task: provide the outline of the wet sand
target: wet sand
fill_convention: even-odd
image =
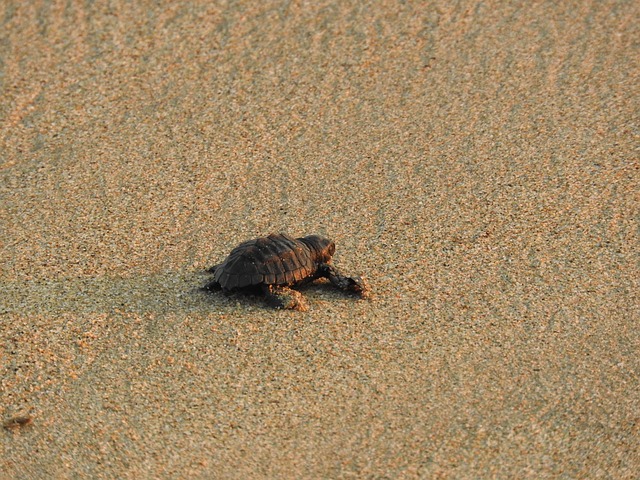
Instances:
[[[137,6],[117,1],[110,5],[49,2],[0,6],[0,419],[11,427],[0,430],[0,478],[632,478],[640,467],[640,407],[638,217],[638,3],[630,1],[538,2],[517,7],[498,2],[456,3],[269,2]],[[319,232],[336,240],[335,264],[347,273],[367,276],[375,295],[365,302],[321,284],[303,289],[310,308],[306,313],[267,309],[259,298],[204,294],[204,269],[220,261],[241,240],[282,231],[298,236]]]

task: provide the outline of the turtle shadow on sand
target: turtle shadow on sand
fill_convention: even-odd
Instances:
[[[315,235],[295,239],[282,233],[245,241],[235,247],[223,262],[210,268],[207,272],[214,276],[202,289],[210,291],[239,292],[264,295],[268,306],[303,311],[309,309],[301,292],[292,288],[303,286],[322,278],[327,278],[332,286],[346,292],[358,294],[361,298],[367,298],[369,291],[369,286],[361,276],[348,277],[339,272],[337,268],[330,263],[335,250],[334,241]]]
[[[98,313],[135,312],[142,314],[162,314],[172,312],[200,311],[207,308],[202,301],[192,294],[200,287],[194,282],[199,282],[197,274],[190,272],[164,272],[153,275],[110,276],[24,280],[0,283],[3,294],[0,298],[0,314],[45,315],[55,315],[70,313],[81,315]]]

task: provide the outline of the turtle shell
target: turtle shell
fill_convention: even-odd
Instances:
[[[228,290],[264,284],[269,285],[292,285],[314,274],[317,267],[314,261],[314,257],[309,247],[301,241],[284,234],[270,234],[272,235],[246,241],[235,247],[224,261],[214,269],[214,281],[219,283],[223,289]]]

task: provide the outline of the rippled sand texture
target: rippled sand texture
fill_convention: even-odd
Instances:
[[[575,2],[359,2],[355,1],[165,2],[0,2],[0,420],[11,427],[0,430],[0,478],[633,478],[640,466],[640,389],[638,100],[638,1]],[[360,302],[322,284],[303,290],[311,309],[303,313],[270,310],[257,298],[202,293],[203,269],[220,261],[239,241],[280,230],[298,236],[319,232],[337,241],[336,264],[347,273],[366,275],[376,295]]]

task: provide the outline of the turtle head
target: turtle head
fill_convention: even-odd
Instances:
[[[335,243],[329,239],[316,235],[311,235],[298,239],[309,247],[312,253],[315,263],[326,263],[330,261],[335,251]]]

